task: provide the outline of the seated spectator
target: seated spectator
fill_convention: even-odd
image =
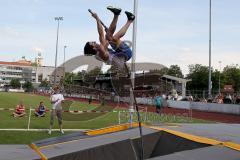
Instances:
[[[207,102],[206,98],[204,98],[200,101],[206,103],[207,103]]]
[[[24,106],[22,101],[20,101],[19,105],[16,106],[15,112],[13,112],[13,116],[16,117],[22,117],[26,114],[25,111],[25,106]]]
[[[46,112],[46,110],[43,102],[41,101],[38,107],[35,111],[35,116],[40,117],[44,117]]]
[[[194,96],[190,95],[189,94],[188,101],[193,101],[193,97]]]
[[[235,103],[238,104],[240,104],[240,96],[237,96],[236,99]]]
[[[208,98],[207,101],[207,103],[212,103],[214,101],[210,98]]]
[[[217,99],[217,103],[222,104],[223,102],[223,98],[220,94]]]

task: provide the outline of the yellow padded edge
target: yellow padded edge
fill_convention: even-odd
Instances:
[[[197,136],[193,135],[180,132],[176,131],[163,128],[157,127],[150,127],[150,128],[163,131],[167,132],[180,137],[190,140],[200,143],[202,143],[212,145],[217,145],[224,144],[220,141],[218,141],[213,139]]]
[[[120,131],[124,130],[129,129],[130,125],[129,122],[128,124],[118,125],[113,126],[99,129],[87,131],[86,134],[89,135],[97,135],[109,133]],[[137,127],[138,125],[138,123],[132,123],[132,127]]]
[[[114,132],[128,129],[130,126],[130,124],[126,124],[122,125],[117,125],[104,128],[93,130],[91,130],[84,132],[88,135],[96,135],[101,134],[110,133]],[[39,147],[39,149],[43,149],[54,146],[61,144],[63,144],[79,141],[83,139],[76,139],[78,140],[74,140],[58,143],[45,146]],[[138,125],[138,123],[133,123],[132,125],[133,127],[137,127]]]
[[[48,160],[48,158],[42,153],[40,151],[37,146],[33,143],[31,143],[30,146],[41,158],[41,160]]]
[[[235,150],[240,151],[240,144],[235,143],[231,142],[224,142],[223,145],[230,148]]]
[[[221,145],[235,150],[240,151],[240,144],[239,144],[232,142],[226,142],[218,141],[213,139],[197,136],[193,135],[180,132],[167,129],[158,127],[150,127],[150,128],[158,130],[161,130],[178,136],[187,139],[197,142],[202,143],[213,145]]]

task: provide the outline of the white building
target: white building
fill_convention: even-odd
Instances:
[[[33,66],[31,62],[29,61],[23,60],[19,60],[21,61],[13,62],[8,62],[0,61],[0,87],[2,87],[6,85],[9,85],[11,80],[14,79],[19,79],[21,84],[26,83],[24,82],[28,81],[32,82],[35,85],[39,85],[40,83],[46,79],[48,81],[50,81],[50,83],[53,83],[53,75],[55,68],[51,66]],[[56,79],[56,83],[59,83],[61,78],[63,78],[63,70],[60,68],[57,69]]]

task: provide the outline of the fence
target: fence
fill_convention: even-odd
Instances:
[[[141,118],[141,122],[148,124],[152,124],[152,125],[156,124],[171,123],[189,123],[193,122],[192,115],[192,109],[186,110],[186,112],[177,113],[167,114],[160,113],[160,114],[153,112],[148,112],[147,107],[143,107],[139,110]],[[124,111],[120,111],[118,112],[119,124],[129,122],[130,116],[129,112]],[[137,122],[137,113],[135,112],[133,112],[133,122]]]

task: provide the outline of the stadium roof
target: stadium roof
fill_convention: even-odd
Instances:
[[[68,72],[73,72],[73,71],[81,66],[86,65],[88,65],[87,71],[89,71],[95,68],[96,67],[102,68],[103,64],[104,63],[97,60],[96,60],[94,56],[87,56],[81,55],[72,58],[65,62],[64,67],[65,65],[65,71]],[[164,65],[156,63],[142,62],[137,62],[139,63],[135,63],[135,70],[138,71],[144,71],[155,70],[159,70],[165,67]],[[126,64],[130,67],[131,65],[131,63]],[[63,65],[63,64],[59,66],[62,67]]]

